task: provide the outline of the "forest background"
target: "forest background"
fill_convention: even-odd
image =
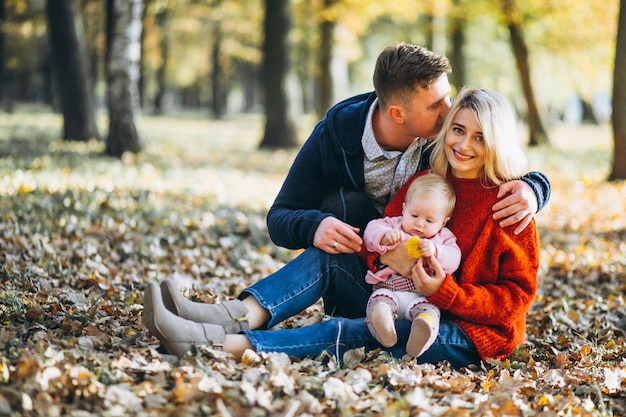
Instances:
[[[0,189],[0,415],[394,415],[626,415],[625,311],[624,306],[626,186],[622,180],[605,181],[615,172],[615,137],[612,108],[619,6],[618,1],[411,1],[396,5],[388,2],[347,0],[240,2],[236,1],[0,0],[1,38]],[[520,116],[520,138],[527,146],[531,167],[548,174],[554,192],[547,207],[537,217],[543,247],[539,295],[528,316],[528,341],[506,361],[494,361],[463,371],[390,358],[381,352],[352,351],[346,356],[297,361],[278,355],[250,355],[239,365],[219,352],[203,349],[174,365],[157,351],[158,343],[144,328],[141,318],[143,288],[147,282],[173,276],[194,300],[212,302],[228,299],[298,254],[272,245],[263,219],[298,148],[329,105],[352,94],[370,90],[374,60],[383,47],[400,41],[422,44],[451,58],[454,84],[495,88],[514,102]],[[50,31],[69,14],[76,30],[79,72],[71,71],[73,59],[54,61],[72,42],[54,43]],[[319,304],[279,327],[305,326],[322,318]],[[267,145],[269,120],[294,125],[281,131],[295,137]],[[112,66],[129,81],[122,99],[111,101]],[[274,63],[281,78],[270,92],[286,100],[268,103],[266,66]],[[129,115],[136,135],[129,139],[112,121]],[[268,31],[283,26],[276,40],[267,45]],[[268,6],[281,21],[267,23]],[[119,23],[122,9],[133,19]],[[90,108],[94,118],[77,114]],[[110,65],[117,53],[122,65]],[[80,104],[68,112],[69,100]],[[115,37],[125,41],[115,50]]]

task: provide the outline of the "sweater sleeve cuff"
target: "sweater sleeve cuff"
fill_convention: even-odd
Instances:
[[[537,212],[541,211],[545,206],[550,198],[551,190],[551,185],[549,179],[542,172],[533,171],[524,175],[521,180],[527,183],[533,190],[537,198],[538,207]]]
[[[437,292],[430,297],[428,297],[428,300],[443,310],[447,310],[451,307],[458,292],[458,286],[455,281],[453,277],[448,273],[441,286],[437,291]]]

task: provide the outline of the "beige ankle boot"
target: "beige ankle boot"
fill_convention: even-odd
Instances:
[[[148,330],[161,341],[168,353],[173,354],[181,358],[189,352],[194,344],[210,345],[216,348],[222,348],[225,338],[225,332],[223,327],[219,325],[199,323],[181,318],[170,312],[163,303],[160,288],[154,283],[149,283],[144,293],[144,304],[143,317],[144,323]]]
[[[397,336],[395,328],[395,320],[397,316],[389,303],[387,302],[386,297],[374,297],[367,308],[366,322],[370,331],[379,343],[386,347],[393,347],[397,342]]]
[[[440,310],[435,306],[429,303],[420,303],[411,309],[411,316],[414,318],[412,322],[410,334],[407,342],[406,349],[407,353],[414,357],[418,357],[426,351],[434,342],[438,334],[440,318]]]
[[[160,286],[165,307],[177,316],[200,323],[208,323],[222,326],[227,334],[236,334],[243,330],[249,330],[248,315],[248,310],[241,300],[231,300],[216,304],[209,304],[197,302],[192,302],[183,296],[178,288],[172,280],[167,279],[162,281]]]

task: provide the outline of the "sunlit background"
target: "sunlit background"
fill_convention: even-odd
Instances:
[[[466,85],[494,88],[508,96],[523,114],[526,105],[512,46],[509,25],[513,23],[521,30],[527,51],[532,86],[543,118],[548,125],[564,120],[575,123],[587,118],[604,123],[609,116],[619,1],[538,0],[414,0],[399,2],[376,0],[294,0],[290,2],[291,26],[289,37],[289,87],[290,109],[294,114],[309,113],[323,114],[329,104],[356,93],[372,90],[371,75],[376,57],[382,48],[400,41],[420,44],[449,57],[455,70],[450,79],[455,86]],[[171,112],[183,109],[206,109],[207,118],[235,113],[262,111],[259,76],[262,51],[264,2],[230,0],[212,1],[182,0],[147,0],[144,10],[141,91],[143,109],[146,114]],[[44,0],[4,0],[2,85],[0,97],[6,109],[21,102],[35,102],[53,106],[54,98]],[[98,0],[77,0],[77,15],[84,28],[89,67],[98,101],[103,106],[106,97],[105,54],[106,49],[105,2]],[[331,96],[320,101],[319,86],[322,71],[330,71],[332,83]],[[321,65],[323,51],[330,52],[330,65]]]

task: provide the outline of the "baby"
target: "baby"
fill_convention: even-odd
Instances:
[[[415,240],[419,239],[417,255],[427,258],[434,257],[439,261],[445,272],[452,274],[460,265],[461,253],[453,233],[444,226],[450,218],[456,202],[455,192],[445,179],[438,175],[427,173],[415,179],[408,189],[403,206],[402,216],[371,220],[364,231],[364,242],[368,251],[382,254],[408,239]],[[366,282],[373,284],[374,291],[368,301],[366,322],[374,337],[385,347],[392,347],[398,342],[393,320],[404,319],[412,322],[410,335],[406,347],[407,354],[417,358],[429,348],[436,339],[439,327],[440,312],[438,308],[417,292],[411,278],[404,277],[389,267],[384,267],[378,271],[367,271]]]

